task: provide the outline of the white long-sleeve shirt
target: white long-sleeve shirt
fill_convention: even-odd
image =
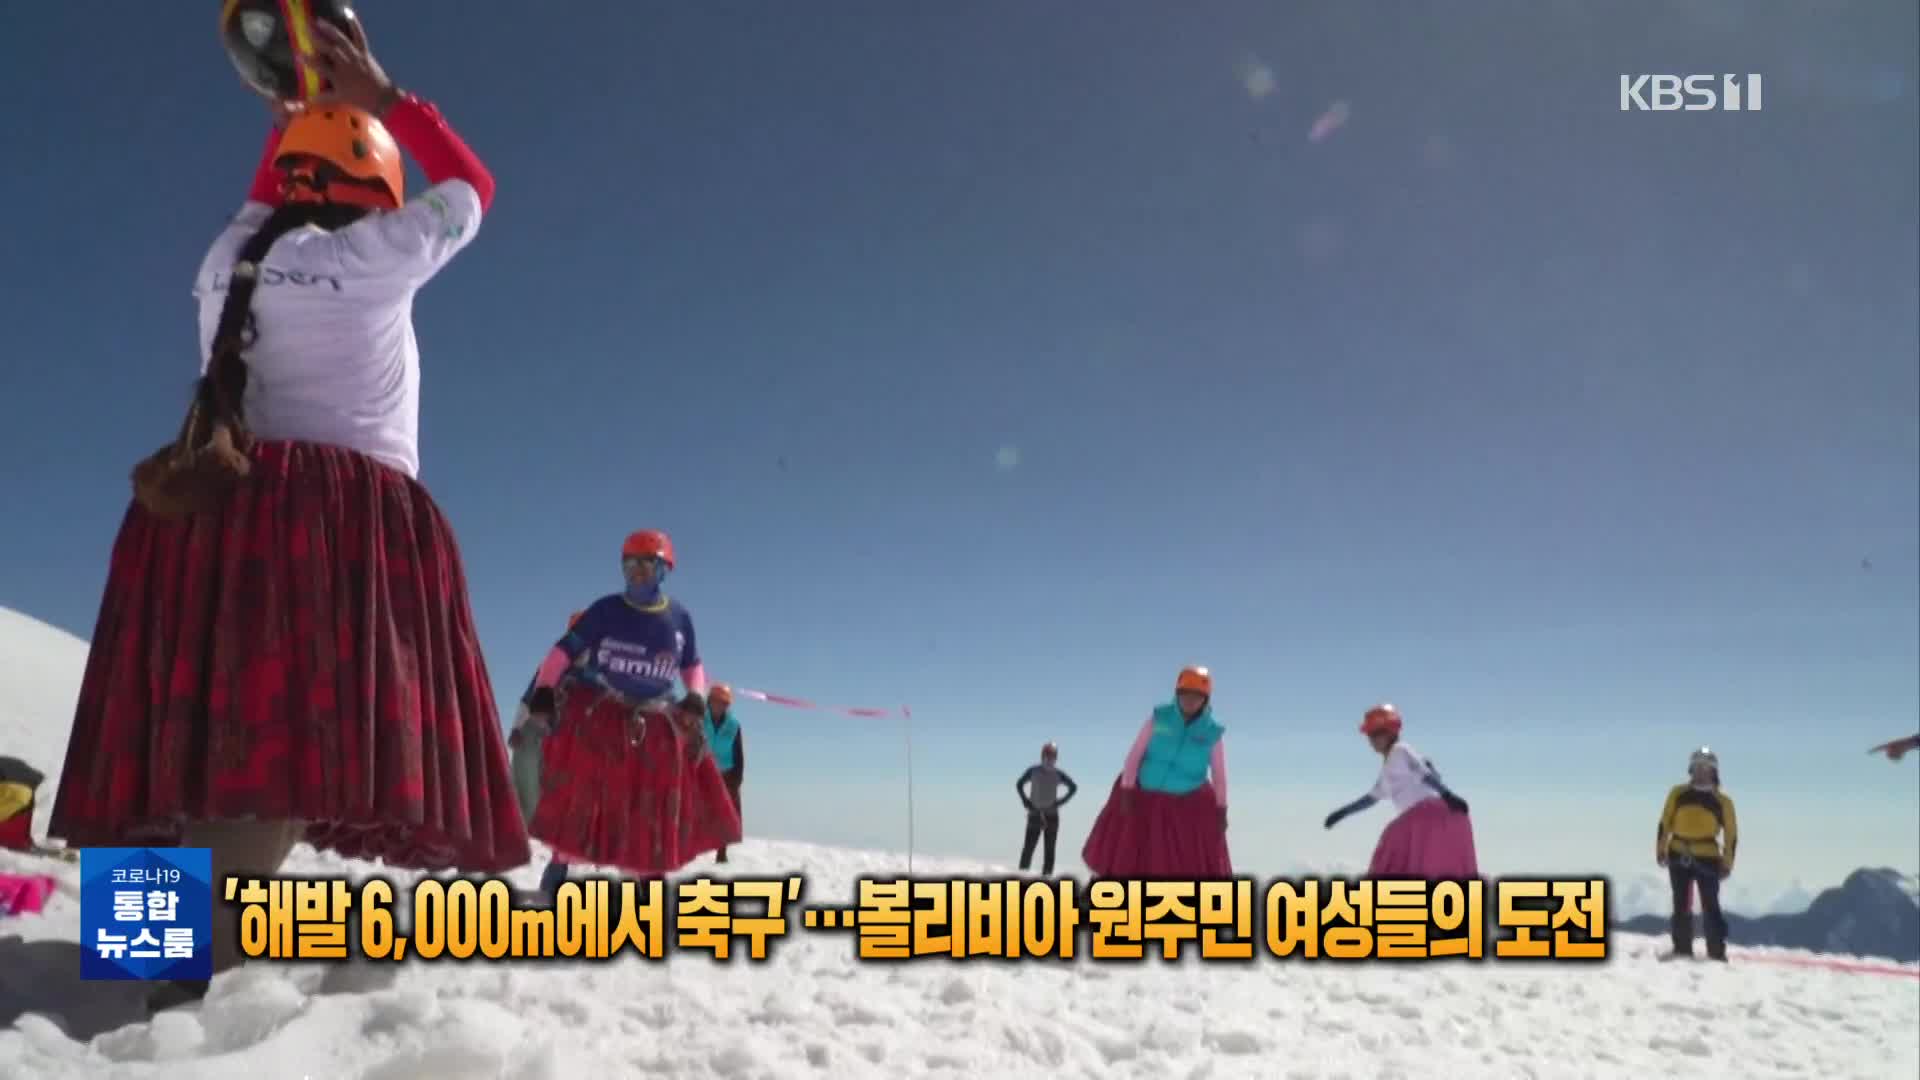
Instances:
[[[415,478],[419,471],[418,422],[420,391],[420,358],[412,318],[414,294],[475,237],[483,216],[480,195],[465,179],[448,179],[420,193],[397,210],[373,213],[333,232],[314,227],[295,229],[277,240],[264,257],[252,302],[256,340],[243,355],[250,371],[243,406],[248,429],[258,438],[306,440],[358,450]],[[215,240],[201,263],[194,291],[199,307],[201,369],[204,373],[238,252],[273,211],[262,203],[249,201]]]
[[[1397,741],[1385,756],[1379,776],[1369,794],[1376,799],[1391,802],[1396,808],[1396,817],[1426,799],[1438,796],[1436,790],[1428,784],[1427,779],[1433,773],[1425,759],[1406,741]]]

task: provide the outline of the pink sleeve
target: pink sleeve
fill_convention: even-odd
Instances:
[[[535,685],[542,688],[551,688],[569,665],[569,660],[566,653],[556,645],[541,664],[536,676]]]
[[[1150,716],[1140,731],[1123,762],[1122,785],[1126,787],[1132,787],[1136,785],[1138,769],[1153,735],[1153,720]]]
[[[682,676],[684,683],[691,692],[705,694],[708,686],[708,678],[702,663],[698,663],[683,669]]]
[[[1219,805],[1223,807],[1228,806],[1226,761],[1223,740],[1217,740],[1212,750],[1211,761],[1212,782]]]
[[[395,141],[418,162],[431,185],[437,185],[451,179],[463,179],[475,189],[483,212],[489,208],[495,192],[495,182],[491,173],[472,150],[450,126],[435,105],[408,93],[402,93],[382,119]]]

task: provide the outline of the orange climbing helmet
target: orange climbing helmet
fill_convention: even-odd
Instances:
[[[1382,733],[1398,736],[1402,728],[1402,717],[1397,707],[1389,703],[1382,703],[1367,710],[1360,726],[1361,733],[1369,738]]]
[[[329,105],[297,113],[289,122],[276,150],[275,164],[282,174],[283,197],[290,203],[326,203],[352,205],[381,210],[398,209],[405,197],[404,163],[400,149],[385,125],[367,111],[341,105]]]
[[[660,558],[670,569],[676,566],[671,538],[664,532],[657,530],[641,530],[630,534],[623,543],[621,552],[622,558]]]
[[[1188,666],[1181,671],[1176,680],[1176,692],[1194,692],[1210,698],[1213,691],[1213,683],[1209,670],[1200,666]]]
[[[569,630],[575,628],[586,612],[583,610],[574,612],[570,617],[568,624]]]

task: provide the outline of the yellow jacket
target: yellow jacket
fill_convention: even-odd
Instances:
[[[1667,796],[1657,829],[1657,846],[1670,855],[1682,854],[1700,858],[1719,858],[1729,870],[1734,862],[1738,839],[1737,817],[1733,799],[1721,789],[1701,790],[1687,782],[1673,787]],[[1725,838],[1723,846],[1718,837],[1723,833]]]
[[[33,801],[33,790],[23,783],[0,781],[0,821],[4,821],[25,810]]]

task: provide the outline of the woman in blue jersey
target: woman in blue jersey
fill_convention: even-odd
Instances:
[[[1226,837],[1227,803],[1224,730],[1211,713],[1212,678],[1206,668],[1188,667],[1177,676],[1175,701],[1156,707],[1137,736],[1107,802],[1094,822],[1082,852],[1082,860],[1097,877],[1157,879],[1218,879],[1232,876],[1231,859]]]
[[[528,832],[555,852],[541,884],[549,893],[567,876],[569,862],[582,862],[617,868],[642,877],[657,877],[740,838],[740,822],[703,733],[706,679],[690,614],[661,587],[675,560],[669,537],[649,529],[628,536],[621,553],[627,588],[591,604],[542,663],[527,704],[530,722],[544,737],[539,799]],[[684,698],[676,695],[676,678],[687,688]]]

